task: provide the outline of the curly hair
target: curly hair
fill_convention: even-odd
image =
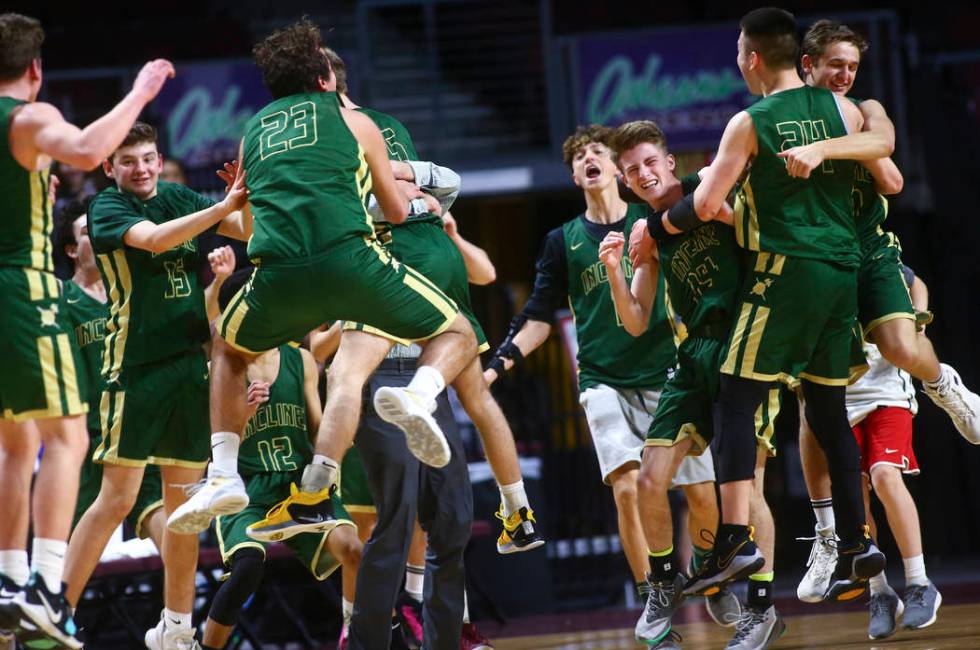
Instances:
[[[14,13],[5,13],[0,16],[0,81],[9,81],[19,78],[27,69],[33,60],[41,58],[41,46],[44,40],[44,32],[39,21],[33,18]]]
[[[257,45],[253,51],[257,65],[262,70],[263,80],[274,99],[296,94],[314,92],[319,89],[318,79],[329,79],[330,69],[327,58],[322,50],[324,46],[320,28],[304,16],[297,22],[274,32]]]
[[[614,163],[619,167],[619,158],[622,153],[631,149],[642,143],[650,143],[660,147],[665,153],[669,152],[666,137],[662,130],[655,122],[647,120],[640,120],[622,124],[616,129],[610,142],[610,147]]]
[[[562,147],[563,159],[566,165],[571,168],[573,159],[578,151],[592,142],[600,143],[604,145],[609,146],[614,130],[610,127],[596,124],[592,124],[587,126],[579,126],[574,133],[565,140]]]
[[[813,24],[805,33],[802,40],[802,54],[808,55],[815,61],[820,59],[826,52],[827,48],[839,42],[847,42],[852,44],[862,56],[869,48],[868,40],[848,26],[838,21],[823,19]]]

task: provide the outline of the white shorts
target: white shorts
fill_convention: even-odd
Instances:
[[[580,396],[580,402],[585,412],[594,443],[603,483],[609,484],[608,476],[619,468],[632,463],[639,467],[646,437],[658,404],[661,392],[657,390],[625,388],[615,388],[600,384],[584,390]],[[699,456],[688,456],[684,458],[672,482],[672,488],[715,480],[712,457],[709,449]]]

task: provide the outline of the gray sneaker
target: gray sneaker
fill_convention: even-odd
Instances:
[[[686,579],[679,571],[673,582],[662,582],[650,581],[651,590],[647,598],[647,603],[635,627],[635,637],[638,642],[650,645],[654,645],[662,641],[671,632],[671,619],[675,609],[681,600],[680,591]]]
[[[648,646],[648,650],[682,650],[679,643],[682,639],[681,635],[674,630],[671,630],[658,644]]]
[[[714,622],[723,627],[732,627],[737,623],[741,615],[742,610],[741,605],[736,595],[725,585],[720,591],[710,596],[706,596],[705,603],[707,611]]]
[[[726,647],[726,650],[764,650],[769,647],[784,633],[786,626],[773,605],[764,610],[759,609],[750,605],[746,605],[736,626],[736,633]]]
[[[937,613],[942,601],[941,594],[930,580],[926,585],[915,585],[907,587],[904,595],[905,611],[902,624],[904,628],[913,629],[918,629],[926,627],[934,623],[937,617]]]
[[[903,614],[904,606],[902,601],[891,587],[886,585],[886,590],[878,593],[872,593],[870,601],[870,613],[868,633],[870,639],[884,639],[896,632],[897,621]]]

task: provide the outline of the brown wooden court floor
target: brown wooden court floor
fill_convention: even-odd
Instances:
[[[938,620],[931,627],[914,631],[901,630],[888,639],[876,641],[869,640],[866,633],[867,611],[843,613],[814,614],[786,617],[787,630],[780,640],[771,646],[773,650],[839,649],[850,650],[980,650],[980,603],[943,606],[939,611]],[[494,645],[497,650],[630,650],[647,647],[634,642],[632,628],[625,629],[564,633],[494,639]],[[709,622],[675,625],[684,638],[680,646],[685,650],[723,649],[733,634],[733,628],[721,628]]]

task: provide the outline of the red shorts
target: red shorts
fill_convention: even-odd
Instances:
[[[852,428],[861,454],[861,468],[863,473],[870,476],[871,470],[877,465],[883,464],[898,467],[906,474],[918,474],[920,470],[912,446],[912,413],[906,409],[898,407],[881,407],[870,413],[863,420]]]

